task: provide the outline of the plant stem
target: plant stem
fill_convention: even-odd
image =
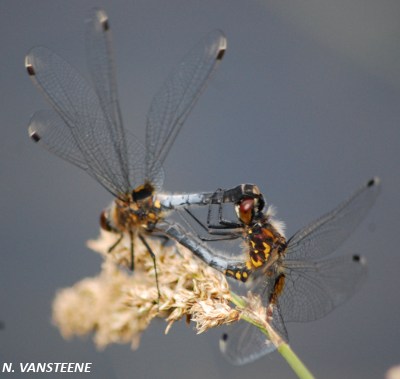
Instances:
[[[261,324],[247,315],[243,315],[242,320],[250,323],[256,327],[262,332],[266,335],[266,338],[270,339],[275,345],[278,351],[287,362],[292,369],[300,379],[314,379],[314,377],[304,364],[294,352],[291,348],[276,332],[271,325],[267,324],[268,328],[264,325],[259,325]],[[245,308],[247,304],[245,300],[241,297],[231,291],[231,300],[233,304],[240,308]]]
[[[283,343],[277,347],[278,352],[282,355],[289,365],[299,378],[304,379],[313,379],[315,378],[312,374],[287,343]]]

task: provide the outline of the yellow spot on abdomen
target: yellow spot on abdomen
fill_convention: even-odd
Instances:
[[[232,277],[234,276],[234,272],[231,270],[227,270],[226,269],[225,274]]]

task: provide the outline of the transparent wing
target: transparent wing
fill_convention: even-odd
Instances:
[[[249,363],[275,350],[275,345],[269,340],[267,336],[256,327],[244,321],[241,321],[233,325],[227,333],[223,335],[220,344],[220,348],[222,352],[230,362],[237,365],[241,365]],[[261,297],[263,304],[266,308],[269,306],[269,300],[274,290],[277,273],[270,270],[269,275],[265,275],[265,272],[258,271],[254,280],[248,282],[249,291],[254,295],[258,295]],[[280,308],[278,303],[273,306],[272,311],[272,319],[271,324],[274,330],[284,341],[288,341],[288,336]]]
[[[110,181],[100,172],[93,167],[89,167],[84,156],[81,151],[69,128],[56,112],[49,110],[41,110],[34,113],[30,120],[28,130],[29,136],[36,142],[54,154],[82,169],[99,181],[111,192],[116,195],[118,190],[114,183]],[[136,151],[139,156],[144,157],[145,153],[143,145],[139,143],[135,144],[135,140],[133,138],[131,142],[133,145],[132,150]]]
[[[99,11],[95,11],[87,25],[87,32],[88,58],[97,93],[93,89],[75,69],[55,53],[44,47],[38,47],[31,50],[25,61],[28,72],[34,83],[38,86],[66,126],[57,120],[54,125],[54,115],[46,119],[43,113],[40,118],[42,126],[38,128],[31,125],[31,132],[36,130],[35,140],[44,139],[46,145],[51,151],[60,152],[59,147],[65,143],[71,151],[59,155],[85,169],[108,190],[116,196],[124,194],[137,184],[144,182],[144,155],[140,156],[135,149],[143,150],[135,139],[130,143],[133,147],[130,165],[137,170],[129,172],[125,137],[119,113],[112,59],[110,48],[110,38],[108,24],[104,22],[104,14]],[[60,132],[52,132],[51,128],[67,127],[70,131]],[[67,157],[77,156],[79,150],[79,164]],[[38,117],[35,126],[40,125]],[[39,135],[39,129],[43,133],[47,135]]]
[[[380,191],[380,180],[377,178],[373,178],[356,191],[349,199],[345,201],[332,211],[328,213],[298,232],[288,241],[288,247],[286,253],[287,258],[293,260],[319,258],[330,254],[338,248],[353,231],[365,217],[368,211],[374,203]]]
[[[272,342],[266,338],[268,337],[254,326],[244,321],[239,321],[239,322],[230,327],[227,333],[223,335],[220,341],[220,349],[229,362],[236,365],[241,365],[249,363],[256,360],[262,356],[274,351],[276,348]]]
[[[34,141],[43,145],[47,149],[56,155],[77,166],[85,170],[89,170],[84,156],[76,143],[74,138],[70,130],[56,112],[49,110],[42,110],[34,113],[30,120],[28,130],[29,135]]]
[[[127,179],[129,177],[130,169],[129,164],[130,160],[127,145],[128,143],[126,138],[118,99],[116,73],[112,44],[111,32],[108,17],[104,10],[95,8],[91,10],[86,21],[86,56],[88,69],[91,75],[93,85],[106,119],[112,141],[109,142],[115,146],[115,158],[118,163],[120,170]],[[144,177],[144,165],[140,167],[141,172],[135,172],[130,180],[126,183],[127,189],[131,189],[137,185],[142,184]],[[138,154],[134,150],[133,154]]]
[[[186,118],[203,90],[208,79],[218,63],[222,58],[226,48],[226,40],[222,32],[217,30],[208,35],[189,53],[172,73],[162,87],[153,100],[148,113],[147,119],[146,142],[146,175],[148,180],[159,187],[157,181],[158,173],[165,159],[167,154]]]
[[[303,322],[312,321],[323,317],[351,297],[361,284],[366,275],[366,267],[365,260],[356,256],[344,256],[338,258],[317,262],[307,262],[285,261],[280,269],[273,275],[267,275],[261,269],[255,273],[253,281],[251,281],[249,290],[254,294],[259,294],[262,298],[265,308],[270,305],[269,301],[274,290],[274,283],[277,272],[284,270],[285,276],[284,288],[277,298],[277,302],[273,306],[273,312],[271,324],[273,328],[286,342],[288,338],[285,322]],[[225,335],[221,342],[221,349],[228,360],[235,364],[244,364],[249,363],[273,351],[275,347],[259,329],[245,322],[241,322],[233,326],[230,332]]]
[[[307,262],[285,261],[283,264],[285,275],[285,284],[284,289],[278,300],[282,318],[286,322],[303,322],[312,321],[323,317],[352,296],[359,287],[365,278],[367,271],[365,259],[358,256],[343,256],[319,262]]]

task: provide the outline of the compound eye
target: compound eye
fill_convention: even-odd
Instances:
[[[107,212],[105,210],[101,212],[100,219],[100,226],[103,230],[108,231],[112,231],[112,228],[110,224],[109,220],[107,216]]]
[[[244,198],[240,203],[238,209],[238,216],[243,223],[247,225],[251,223],[252,219],[253,219],[255,202],[253,198]]]

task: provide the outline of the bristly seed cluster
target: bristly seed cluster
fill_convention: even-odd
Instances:
[[[156,283],[154,266],[149,254],[139,241],[135,241],[135,271],[132,273],[120,266],[129,266],[129,239],[123,240],[110,254],[107,249],[115,243],[116,235],[102,230],[99,239],[87,242],[90,248],[102,254],[105,258],[98,276],[84,279],[73,286],[59,291],[53,303],[53,320],[65,338],[93,333],[96,344],[100,349],[111,343],[130,343],[133,349],[138,347],[141,334],[155,317],[163,318],[167,321],[166,334],[175,322],[183,318],[195,322],[199,334],[210,328],[237,321],[240,317],[240,312],[230,306],[230,290],[225,277],[196,258],[187,250],[180,246],[163,246],[158,238],[149,239],[149,243],[156,255],[159,292]]]

